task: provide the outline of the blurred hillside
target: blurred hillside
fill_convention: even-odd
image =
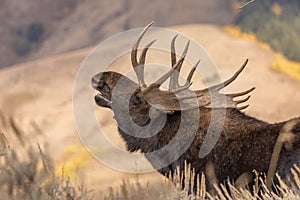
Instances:
[[[54,34],[56,26],[67,16],[71,14],[77,5],[76,1],[70,0],[43,0],[39,1],[27,0],[23,1],[13,0],[0,0],[0,35],[1,33],[0,42],[1,45],[0,50],[0,66],[8,65],[26,60],[30,55],[35,53],[37,49],[41,48],[41,43],[47,39],[50,35]]]
[[[145,26],[150,21],[155,20],[155,26],[164,27],[173,25],[199,23],[219,24],[235,24],[241,27],[242,31],[254,33],[258,39],[269,44],[273,49],[282,53],[291,60],[300,61],[300,40],[298,39],[300,31],[300,0],[260,0],[247,4],[247,0],[212,0],[208,1],[188,0],[183,2],[178,0],[152,1],[120,0],[87,1],[69,0],[43,0],[39,1],[27,0],[23,1],[11,0],[0,0],[0,67],[6,66],[51,55],[55,55],[94,45],[114,34],[128,29]]]
[[[20,1],[16,0],[0,0],[0,31],[1,35],[0,40],[0,67],[1,67],[28,60],[40,58],[49,55],[57,54],[89,46],[93,46],[100,41],[112,35],[127,29],[145,26],[149,21],[156,20],[155,25],[164,27],[177,24],[196,23],[227,24],[233,22],[234,18],[231,2],[231,0],[212,0],[208,1],[190,0],[183,1],[175,0],[167,0],[163,1],[155,0],[151,1],[121,0],[85,0],[81,1],[75,0],[43,0],[39,1],[29,0]]]
[[[288,58],[295,61],[300,61],[300,42],[299,38],[300,32],[300,0],[260,0],[246,6],[243,10],[237,17],[235,20],[236,24],[241,27],[242,31],[254,33],[258,39],[269,44],[273,49],[284,54]],[[241,0],[236,2],[242,2]]]

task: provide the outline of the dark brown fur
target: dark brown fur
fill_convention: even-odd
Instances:
[[[195,172],[196,176],[205,171],[207,163],[212,163],[213,165],[216,177],[221,183],[228,179],[236,180],[242,173],[255,171],[267,173],[274,148],[278,136],[286,122],[271,124],[246,115],[239,110],[231,97],[230,99],[233,106],[217,108],[208,107],[205,100],[203,104],[198,107],[189,109],[178,109],[178,102],[173,101],[174,94],[170,92],[161,91],[155,83],[146,88],[143,78],[140,73],[136,71],[140,84],[135,83],[128,78],[116,72],[102,72],[96,75],[92,79],[92,86],[101,93],[95,95],[95,100],[98,105],[102,107],[109,107],[114,113],[114,117],[118,125],[121,136],[126,143],[128,151],[132,152],[137,151],[144,153],[154,152],[169,144],[178,132],[179,125],[182,123],[181,118],[181,114],[187,118],[186,135],[182,135],[180,139],[184,142],[186,137],[190,135],[189,129],[195,128],[196,134],[190,146],[181,154],[177,160],[165,167],[157,170],[165,176],[174,173],[178,167],[182,177],[186,161]],[[295,136],[292,149],[282,148],[279,159],[278,168],[279,174],[286,177],[293,163],[300,164],[300,118],[298,118],[296,123],[292,129]],[[199,158],[199,151],[207,134],[208,128],[211,124],[221,122],[220,115],[225,112],[226,114],[225,120],[221,134],[216,144],[210,153],[203,158]],[[153,102],[159,102],[160,98],[162,104],[168,108],[166,112],[160,112],[158,108],[152,119],[149,114]],[[167,116],[163,127],[161,127],[158,133],[150,137],[144,138],[132,136],[131,133],[138,134],[144,136],[150,134],[146,131],[154,131],[166,115]],[[143,58],[140,64],[135,59],[138,42],[133,50],[132,56],[134,69],[138,64],[143,65]],[[145,154],[150,163],[155,167],[161,156],[154,157],[150,157]],[[198,117],[197,113],[198,109],[200,113],[199,123],[195,124],[191,123]],[[124,82],[120,87],[116,88],[116,84],[122,78]],[[212,111],[219,113],[212,121],[211,117]],[[176,58],[172,57],[173,68],[176,68]],[[139,127],[138,131],[133,128],[132,121]],[[172,156],[179,154],[180,150],[171,152]],[[126,109],[129,109],[130,117],[126,116]],[[236,93],[241,96],[253,90],[243,93]],[[150,129],[144,130],[144,126],[150,126]],[[227,83],[227,85],[233,81],[237,76]],[[232,96],[223,94],[228,98]],[[243,70],[243,66],[237,75]]]
[[[267,173],[274,145],[282,127],[286,122],[271,124],[261,121],[246,115],[237,109],[233,108],[214,108],[217,109],[226,109],[226,116],[222,133],[216,145],[210,153],[204,158],[200,159],[198,155],[203,141],[206,135],[209,126],[211,122],[211,108],[201,107],[199,109],[201,114],[197,133],[194,140],[191,145],[180,157],[177,161],[158,171],[164,175],[169,175],[169,172],[174,172],[178,166],[183,168],[185,160],[195,170],[196,174],[204,172],[205,166],[208,160],[212,161],[214,165],[217,178],[221,183],[228,178],[235,180],[244,172],[252,172],[254,169],[260,172]],[[134,152],[139,150],[144,153],[151,152],[160,149],[169,143],[176,135],[181,118],[181,112],[186,112],[190,118],[194,117],[194,110],[188,110],[186,111],[176,111],[172,114],[168,114],[165,125],[158,134],[148,138],[140,138],[134,137],[119,129],[120,134],[126,143],[128,151]],[[286,167],[290,168],[293,163],[300,163],[299,156],[293,160],[293,152],[299,154],[300,146],[300,122],[292,129],[296,136],[296,140],[294,143],[293,151],[288,151],[283,148],[279,162],[279,171],[282,176],[289,172]],[[130,112],[131,116],[136,124],[143,126],[149,123],[149,107],[145,106],[142,110],[138,107],[131,105]],[[113,110],[115,118],[118,124],[122,126],[127,123],[122,116],[122,109]],[[160,121],[160,115],[155,120]],[[112,77],[103,75],[103,78]],[[107,73],[116,73],[114,72],[104,72]],[[153,126],[156,126],[154,121]]]

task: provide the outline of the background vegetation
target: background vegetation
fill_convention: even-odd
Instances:
[[[155,200],[188,200],[213,199],[226,200],[241,199],[246,200],[259,199],[263,200],[270,199],[300,199],[300,176],[299,178],[300,168],[296,166],[292,171],[293,176],[286,183],[279,177],[279,184],[275,186],[274,191],[269,191],[266,187],[264,180],[258,176],[255,179],[256,185],[252,188],[236,188],[233,183],[229,181],[224,185],[216,186],[214,190],[207,191],[205,176],[202,174],[197,183],[199,189],[196,194],[191,194],[188,189],[193,187],[193,184],[188,181],[193,174],[190,170],[186,170],[184,190],[181,179],[176,174],[172,182],[165,180],[160,186],[146,185],[141,185],[138,180],[134,183],[125,181],[117,188],[110,188],[105,195],[100,195],[95,191],[88,189],[82,184],[74,184],[69,178],[64,176],[64,169],[62,166],[62,172],[59,177],[55,172],[55,163],[48,152],[43,150],[40,145],[24,145],[28,147],[19,150],[18,152],[9,148],[8,143],[3,133],[1,134],[0,141],[0,193],[1,199],[8,199],[17,200],[21,199],[28,200],[87,200],[95,199],[114,200],[138,200],[142,199]]]
[[[258,39],[269,44],[274,50],[280,52],[290,59],[294,61],[300,61],[300,42],[299,38],[300,32],[300,0],[258,0],[249,4],[242,9],[238,15],[235,20],[235,24],[239,26],[242,31],[249,33],[254,33]]]
[[[110,188],[106,193],[101,194],[91,189],[86,188],[84,184],[79,184],[77,180],[69,177],[69,173],[65,173],[65,166],[60,166],[55,163],[56,158],[51,157],[46,145],[32,144],[30,139],[26,137],[26,134],[14,120],[10,120],[6,125],[12,127],[10,138],[15,138],[14,146],[10,146],[9,142],[6,138],[5,134],[0,133],[0,195],[1,199],[8,199],[17,200],[21,199],[28,200],[89,200],[93,199],[116,200],[138,200],[142,199],[155,200],[177,200],[218,199],[222,200],[241,199],[255,199],[259,198],[263,200],[268,199],[300,199],[300,168],[296,166],[292,171],[292,177],[285,182],[279,178],[279,184],[274,186],[274,190],[270,191],[266,188],[264,178],[257,175],[255,179],[255,186],[252,188],[236,188],[233,182],[229,181],[223,185],[216,186],[214,190],[207,191],[205,175],[198,178],[197,184],[199,189],[196,194],[191,194],[188,188],[193,188],[193,183],[189,183],[190,177],[193,177],[193,171],[189,170],[189,166],[186,167],[184,185],[182,185],[182,179],[176,174],[171,182],[163,177],[161,183],[154,185],[144,185],[139,182],[138,175],[135,182],[130,182],[124,179],[120,186],[116,188]],[[59,167],[60,172],[56,172]],[[84,179],[79,181],[84,182]]]
[[[12,44],[12,46],[16,54],[20,56],[25,56],[29,54],[30,54],[31,50],[36,47],[36,45],[41,39],[44,32],[44,27],[42,23],[40,22],[33,22],[24,28],[20,27],[19,28],[18,30],[17,30],[15,38]]]
[[[279,52],[275,52],[275,55],[270,67],[275,70],[277,70],[288,75],[293,78],[297,80],[300,80],[300,63],[295,61],[290,60],[285,56]],[[269,44],[262,42],[257,39],[256,35],[250,32],[251,33],[242,32],[240,28],[236,26],[224,26],[223,29],[225,32],[231,36],[240,38],[254,42],[258,44],[260,48],[267,50],[272,50],[272,49],[269,45]]]
[[[32,143],[30,138],[26,137],[26,133],[20,127],[18,123],[17,124],[12,116],[6,126],[11,127],[10,138],[14,138],[13,144],[11,147],[4,133],[0,133],[0,199],[23,200],[70,200],[89,200],[93,197],[92,190],[86,188],[84,184],[79,184],[71,180],[67,173],[65,171],[64,166],[57,166],[55,159],[51,155],[46,147],[48,145],[32,144]],[[60,168],[60,172],[56,172],[58,168]]]

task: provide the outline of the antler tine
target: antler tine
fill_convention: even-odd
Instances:
[[[183,62],[181,62],[181,64],[177,67],[176,71],[178,72],[172,74],[170,77],[169,89],[175,89],[179,88],[179,84],[178,81],[179,77],[179,73],[180,73]],[[181,56],[181,58],[185,58],[185,57],[187,53],[190,42],[190,40],[189,40],[186,45],[184,50]],[[174,50],[175,51],[171,50],[172,51],[171,53],[175,52],[175,56],[174,55],[170,55],[175,57],[175,59],[176,61],[176,56],[174,43],[177,36],[177,34],[173,39],[175,40],[172,40],[171,49],[173,48]],[[174,61],[172,57],[172,62]],[[172,64],[173,68],[175,67]]]
[[[190,40],[188,40],[188,41],[183,52],[181,56],[181,58],[184,57],[184,59],[186,55],[190,44]],[[177,80],[177,84],[178,83],[178,79],[179,73],[181,70],[181,69],[183,62],[182,62],[177,69],[178,73],[172,74],[177,77],[174,79]]]
[[[139,60],[139,64],[142,65],[146,64],[145,63],[146,56],[147,52],[150,47],[156,40],[156,39],[147,44],[143,50]]]
[[[229,79],[223,83],[219,84],[200,90],[198,90],[194,91],[197,97],[198,96],[202,95],[202,99],[199,99],[199,104],[202,106],[206,104],[207,102],[211,103],[214,102],[214,104],[221,105],[225,99],[226,101],[226,106],[224,107],[238,108],[236,109],[242,110],[248,107],[250,105],[240,107],[236,107],[240,104],[245,102],[249,100],[250,96],[247,97],[241,100],[234,100],[235,97],[243,96],[249,93],[255,89],[255,87],[254,87],[242,92],[230,94],[224,94],[220,93],[220,90],[228,85],[234,81],[243,70],[248,62],[248,58],[235,74]],[[190,73],[191,75],[193,70],[193,68]],[[188,80],[190,79],[188,76]],[[212,96],[210,95],[213,94]]]
[[[189,88],[192,84],[191,80],[194,73],[196,69],[200,62],[200,61],[199,59],[195,65],[194,65],[189,73],[186,83],[184,85],[173,90],[172,91],[172,92],[177,93],[184,90]]]
[[[235,101],[237,105],[241,103],[243,103],[249,100],[251,96],[250,95],[245,98],[244,99]]]
[[[195,71],[201,60],[199,59],[197,62],[192,68],[187,78],[186,85],[189,83],[190,83]]]
[[[178,88],[177,87],[174,91],[173,89],[172,92],[177,93],[184,90],[189,88],[192,84],[191,80],[196,69],[200,62],[200,60],[198,60],[196,64],[192,67],[191,71],[190,71],[185,84],[183,85],[185,86],[182,86]]]
[[[176,34],[172,40],[171,45],[171,64],[173,67],[176,63],[176,54],[175,45],[175,41],[178,36],[178,34]]]
[[[185,58],[185,54],[184,56],[180,58],[173,68],[171,69],[164,75],[156,81],[153,83],[159,86],[163,83],[176,71],[178,71],[178,68],[180,68]]]
[[[245,68],[248,62],[248,59],[246,59],[246,60],[240,68],[235,73],[232,77],[222,83],[216,85],[211,87],[210,89],[214,88],[215,89],[219,89],[219,90],[227,86],[234,81]]]
[[[245,61],[238,71],[234,73],[234,74],[231,78],[224,82],[224,87],[225,87],[234,81],[240,74],[245,68],[249,60],[250,59],[246,59]]]
[[[186,84],[185,85],[175,89],[176,90],[172,90],[173,93],[179,93],[179,92],[189,88],[192,84],[192,82]]]
[[[231,78],[224,82],[224,87],[225,87],[234,81],[245,68],[248,62],[248,60],[247,58],[243,64],[239,69]]]
[[[158,80],[153,83],[143,91],[143,94],[146,94],[154,88],[159,88],[162,84],[163,83],[175,72],[173,71],[176,71],[180,65],[182,65],[183,62],[185,58],[185,54],[184,56],[180,58],[176,64],[175,63],[174,67],[170,69],[167,73],[160,77]]]
[[[242,110],[243,110],[249,107],[249,105],[244,105],[246,106],[238,107],[237,108],[237,109]]]
[[[138,79],[140,86],[145,86],[144,75],[144,68],[143,64],[141,67],[137,60],[137,50],[139,45],[142,38],[146,32],[154,22],[152,21],[146,26],[140,35],[133,47],[131,53],[131,59],[132,65],[134,69]],[[147,50],[146,51],[147,53]],[[145,58],[145,55],[144,56]]]
[[[247,94],[251,92],[256,88],[254,87],[251,88],[245,91],[237,93],[230,94],[226,94],[234,98],[235,97],[242,96]]]
[[[189,39],[182,54],[182,56],[187,54],[188,49],[189,47],[190,41]]]

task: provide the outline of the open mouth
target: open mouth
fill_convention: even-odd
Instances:
[[[112,108],[111,107],[111,100],[104,96],[103,94],[99,93],[94,96],[94,97],[96,104],[102,107]]]
[[[103,92],[100,88],[98,82],[95,78],[92,78],[92,87],[96,90],[98,91],[98,95],[97,93],[94,97],[96,104],[102,107],[106,107],[111,108],[111,99],[110,95]]]

